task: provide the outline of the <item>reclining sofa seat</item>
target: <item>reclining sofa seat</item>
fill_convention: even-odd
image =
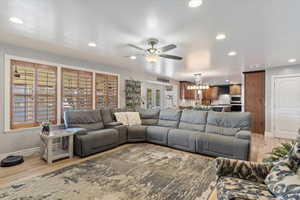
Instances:
[[[158,124],[155,126],[149,126],[147,129],[147,141],[153,143],[167,146],[168,144],[168,135],[169,131],[173,128],[177,128],[178,126],[181,115],[181,111],[179,110],[161,110],[159,116]]]
[[[201,134],[205,131],[205,127],[207,122],[207,111],[206,111],[184,110],[182,113],[178,129],[172,129],[169,131],[168,138],[168,146],[187,151],[192,152],[196,152],[197,136]]]
[[[196,152],[202,154],[206,154],[211,156],[220,157],[224,157],[237,159],[244,160],[248,160],[250,144],[251,134],[250,130],[251,122],[251,117],[250,113],[244,112],[217,112],[209,111],[208,113],[207,122],[205,130],[205,133],[197,135],[197,139]]]
[[[119,134],[117,129],[109,128],[105,130],[104,124],[102,119],[102,115],[100,110],[81,110],[79,111],[74,110],[70,111],[66,111],[64,114],[65,128],[81,128],[81,130],[76,133],[74,139],[74,154],[83,157],[109,149],[115,147],[119,144]]]
[[[157,125],[160,111],[160,109],[145,109],[141,108],[136,110],[138,112],[139,112],[141,120],[142,125],[136,125],[128,126],[128,136],[127,141],[130,142],[143,142],[147,141],[147,130],[148,126],[153,126]]]

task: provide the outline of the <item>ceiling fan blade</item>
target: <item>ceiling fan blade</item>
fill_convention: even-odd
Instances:
[[[132,44],[129,44],[127,45],[138,50],[144,51],[146,50],[142,48]]]
[[[182,60],[183,58],[178,56],[170,55],[163,54],[159,55],[159,56],[164,58],[178,60]]]
[[[163,52],[166,52],[176,48],[177,46],[173,44],[171,44],[166,46],[165,46],[159,49]]]

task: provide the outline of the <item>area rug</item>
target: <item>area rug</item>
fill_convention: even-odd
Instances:
[[[51,200],[131,200],[198,200],[207,199],[213,190],[215,178],[214,161],[198,155],[156,145],[141,143],[143,144],[129,144],[110,151],[96,158],[79,163],[44,175],[29,179],[2,189],[0,189],[0,199],[3,200]]]

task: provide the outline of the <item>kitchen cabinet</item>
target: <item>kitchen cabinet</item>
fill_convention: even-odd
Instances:
[[[217,100],[219,96],[219,88],[216,86],[212,87],[208,88],[210,89],[202,90],[202,104],[207,105],[209,105],[213,100]]]
[[[230,95],[241,95],[241,85],[230,85],[229,90]]]
[[[211,99],[213,100],[217,100],[219,97],[219,87],[211,87],[210,89],[211,91],[210,96],[211,94]]]
[[[194,85],[193,83],[189,82],[182,81],[181,83],[180,81],[180,99],[193,100],[195,100],[195,90],[189,90],[187,89],[189,85],[190,86]]]

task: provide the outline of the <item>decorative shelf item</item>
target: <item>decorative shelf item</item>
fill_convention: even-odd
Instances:
[[[140,81],[130,80],[126,80],[125,83],[125,89],[126,103],[126,107],[129,108],[134,109],[141,106],[141,83]]]

